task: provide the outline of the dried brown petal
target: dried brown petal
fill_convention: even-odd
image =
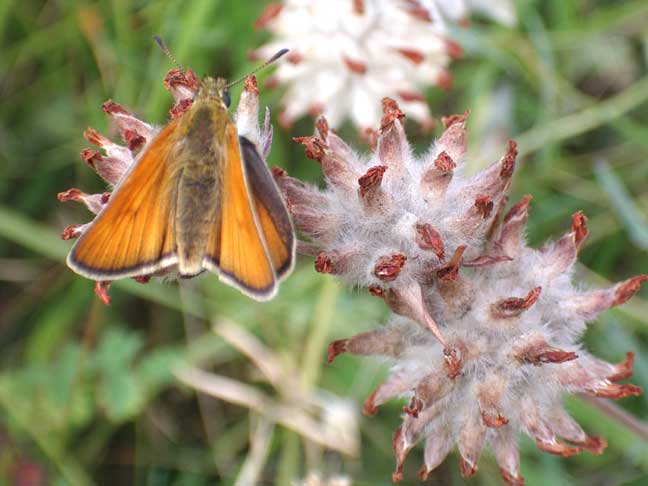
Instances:
[[[258,83],[256,77],[257,76],[251,75],[246,77],[244,85],[244,90],[250,93],[257,95],[259,94],[258,87]]]
[[[413,446],[413,444],[408,444],[404,436],[402,427],[400,427],[393,433],[392,443],[392,447],[396,461],[396,466],[395,470],[392,474],[392,482],[400,482],[403,478],[403,466],[406,456]]]
[[[387,167],[383,165],[378,165],[367,170],[365,174],[358,179],[359,193],[362,198],[366,197],[368,193],[373,192],[379,187]]]
[[[327,119],[323,115],[317,118],[315,125],[317,132],[318,130],[319,135],[323,141],[327,142],[328,137],[330,129]],[[334,151],[335,151],[335,147],[331,147]],[[350,155],[352,154],[347,154]]]
[[[615,291],[614,300],[612,304],[613,306],[620,305],[624,303],[628,300],[636,293],[640,290],[641,283],[648,281],[648,274],[639,275],[627,280],[616,287]]]
[[[439,369],[429,373],[421,379],[416,386],[415,391],[415,396],[418,402],[418,411],[426,409],[449,394],[452,390],[454,385],[451,378],[439,368]]]
[[[429,10],[423,6],[422,6],[417,2],[411,2],[406,4],[407,12],[413,17],[419,20],[426,22],[432,22],[432,18],[431,18]]]
[[[379,280],[387,282],[392,281],[397,278],[407,259],[406,255],[400,254],[392,254],[392,255],[380,257],[374,268],[374,274]]]
[[[438,171],[443,172],[451,172],[456,168],[456,164],[446,151],[441,151],[434,161],[434,166]]]
[[[529,195],[526,195],[513,205],[506,214],[497,233],[497,240],[495,246],[505,254],[514,257],[518,256],[524,246],[524,232],[526,224],[528,218],[530,202],[533,197]]]
[[[470,113],[470,110],[466,110],[463,114],[456,114],[446,117],[442,117],[441,120],[443,124],[446,129],[450,128],[453,124],[464,124],[466,121]]]
[[[569,457],[580,454],[582,452],[582,448],[576,447],[571,447],[565,444],[560,443],[555,440],[545,441],[540,439],[536,439],[536,444],[539,450],[564,457]]]
[[[616,400],[632,396],[637,396],[641,395],[643,391],[642,387],[632,384],[623,384],[611,383],[606,381],[601,383],[594,387],[583,390],[585,393],[602,398],[608,398]]]
[[[626,359],[622,362],[616,365],[615,366],[616,371],[614,374],[607,376],[607,379],[614,382],[629,378],[633,373],[634,358],[635,354],[632,352],[626,352]]]
[[[376,297],[385,298],[385,290],[383,289],[379,286],[375,285],[370,285],[367,290],[371,295]]]
[[[429,224],[416,224],[416,243],[421,249],[431,251],[436,255],[439,260],[444,260],[445,256],[444,249],[444,245],[439,233]]]
[[[436,84],[442,89],[447,90],[451,90],[453,83],[453,78],[451,74],[447,70],[443,70],[439,72],[436,80]]]
[[[453,442],[449,435],[448,431],[444,428],[437,428],[429,432],[426,440],[424,452],[424,464],[418,475],[421,480],[424,481],[428,478],[429,473],[441,464],[445,459],[453,447]]]
[[[307,136],[305,137],[293,137],[293,140],[304,145],[306,155],[309,159],[314,160],[321,163],[325,151],[326,145],[324,141],[317,137],[313,136]]]
[[[400,99],[406,102],[425,102],[426,100],[425,96],[421,93],[416,91],[411,90],[409,91],[401,90],[396,92]]]
[[[69,190],[58,194],[59,201],[65,201],[72,200],[84,203],[90,211],[96,214],[108,203],[111,194],[108,191],[100,194],[89,195],[84,193],[77,189],[71,189]]]
[[[438,156],[434,160],[432,166],[427,168],[423,173],[421,179],[421,191],[424,193],[431,193],[441,197],[452,179],[453,171],[457,165],[446,151],[441,151]]]
[[[314,264],[316,271],[320,273],[333,273],[333,265],[329,256],[325,252],[321,252],[317,257]]]
[[[444,359],[448,377],[453,380],[462,375],[463,359],[462,357],[465,352],[465,346],[462,346],[463,343],[454,343],[453,347],[445,347],[444,352]]]
[[[347,351],[348,339],[340,339],[342,340],[337,340],[330,343],[328,347],[327,361],[330,365],[338,355],[343,353]]]
[[[402,352],[403,342],[403,338],[402,331],[397,328],[380,328],[375,330],[362,333],[349,338],[335,341],[330,344],[328,355],[331,361],[338,355],[345,352],[355,355],[370,356],[380,356],[397,357]]]
[[[500,407],[501,400],[508,388],[508,380],[495,374],[491,374],[485,378],[483,382],[479,385],[477,396],[481,417],[483,422],[487,427],[494,428],[498,428],[506,424],[510,421],[503,416]]]
[[[286,58],[286,60],[292,64],[296,65],[301,63],[303,60],[303,56],[297,52],[295,51],[291,51]]]
[[[474,205],[476,209],[479,214],[483,219],[487,219],[490,215],[493,209],[494,205],[492,201],[490,196],[486,195],[478,195],[475,201]]]
[[[582,315],[588,319],[593,318],[601,312],[611,307],[625,303],[631,297],[640,290],[641,283],[648,281],[648,275],[643,274],[633,277],[623,282],[619,283],[608,289],[594,291],[572,296],[565,303],[570,309]]]
[[[504,157],[501,165],[500,176],[503,180],[508,180],[512,177],[513,173],[518,152],[517,149],[517,145],[515,141],[509,140],[508,144],[508,148],[507,152]]]
[[[450,39],[445,40],[446,47],[446,51],[451,58],[455,60],[459,59],[463,57],[463,48],[456,42]]]
[[[536,287],[529,292],[524,298],[514,297],[504,299],[496,303],[491,306],[491,314],[496,318],[504,319],[518,316],[531,307],[537,300],[541,294],[542,288],[540,287]]]
[[[514,476],[508,471],[500,467],[500,474],[506,486],[524,486],[525,483],[524,478],[518,475]]]
[[[367,69],[367,65],[363,62],[358,60],[354,60],[344,56],[344,62],[347,68],[352,72],[356,74],[362,75],[366,73]]]
[[[279,3],[269,3],[264,9],[260,15],[257,19],[254,24],[254,28],[258,30],[264,28],[269,24],[280,14],[283,9],[283,4]]]
[[[172,91],[186,89],[188,93],[196,93],[200,87],[200,82],[193,71],[190,69],[184,71],[177,69],[169,71],[165,77],[164,82],[164,86],[168,91]]]
[[[63,229],[61,235],[61,239],[66,240],[78,238],[82,234],[83,230],[89,225],[77,224],[72,224]]]
[[[380,131],[383,132],[392,127],[395,122],[400,120],[405,117],[405,114],[400,110],[396,101],[390,98],[386,97],[382,99],[382,109],[384,114],[381,123]]]
[[[309,106],[307,111],[309,115],[316,118],[321,116],[324,112],[325,108],[321,103],[311,103]]]
[[[423,408],[423,403],[420,399],[415,396],[413,396],[411,400],[409,405],[402,408],[404,413],[413,417],[417,418],[419,413]]]
[[[608,444],[606,440],[600,437],[596,436],[586,436],[585,440],[576,442],[577,441],[569,441],[569,442],[594,455],[601,455],[607,447]]]
[[[95,284],[94,291],[97,296],[105,305],[110,305],[111,301],[108,292],[109,287],[111,283],[110,281],[96,281]]]
[[[348,271],[349,265],[353,264],[354,257],[357,256],[355,252],[349,251],[330,251],[328,252],[320,252],[314,262],[315,270],[320,273],[339,275]]]
[[[413,63],[416,64],[421,64],[425,59],[425,55],[419,50],[415,48],[397,48],[396,51]]]
[[[175,104],[169,111],[170,118],[174,120],[180,118],[191,106],[194,100],[190,99],[182,99]]]
[[[456,249],[449,261],[444,265],[436,270],[437,278],[443,282],[447,282],[456,280],[458,276],[459,268],[461,264],[464,251],[467,249],[466,245],[459,245]]]
[[[509,486],[524,486],[524,480],[519,472],[520,460],[518,446],[516,440],[515,434],[512,427],[501,427],[496,430],[491,444],[492,449],[498,463],[500,472],[505,484]]]
[[[417,379],[417,375],[404,370],[391,375],[373,391],[365,401],[363,407],[363,413],[368,416],[374,416],[377,412],[377,407],[388,400],[399,396],[411,389],[415,386]]]
[[[574,360],[578,358],[578,356],[575,352],[566,351],[550,346],[545,342],[530,346],[522,350],[517,356],[520,361],[537,366],[548,363],[561,363]]]
[[[111,100],[108,100],[103,103],[101,107],[103,111],[107,114],[117,114],[130,115],[131,113],[125,109],[125,108]]]
[[[580,453],[583,449],[570,447],[557,441],[554,434],[542,415],[538,404],[533,401],[530,397],[525,397],[520,404],[520,409],[525,411],[519,415],[523,427],[529,436],[535,440],[537,446],[540,450],[565,457],[569,457]]]
[[[487,430],[480,418],[476,415],[470,415],[463,420],[465,420],[461,429],[457,443],[460,455],[460,465],[462,477],[468,477],[474,475],[477,471],[477,463],[481,454]]]
[[[272,174],[274,179],[280,179],[287,176],[288,174],[286,170],[278,166],[273,166],[272,169]]]
[[[572,215],[572,231],[574,234],[575,242],[577,249],[580,249],[588,235],[588,231],[586,227],[586,223],[588,219],[581,210]]]
[[[577,446],[595,455],[600,455],[607,446],[607,442],[603,438],[592,436],[588,436],[579,425],[562,407],[558,407],[551,415],[551,426],[554,432],[569,443]]]

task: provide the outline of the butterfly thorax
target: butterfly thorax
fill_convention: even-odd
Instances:
[[[177,155],[181,173],[178,179],[177,200],[177,210],[175,218],[178,252],[178,269],[180,274],[184,276],[194,275],[201,272],[203,267],[202,263],[207,240],[213,226],[221,194],[223,165],[225,160],[226,138],[227,127],[232,124],[221,94],[225,84],[221,79],[206,78],[202,83],[191,107],[179,121],[183,125],[182,130],[186,135]]]

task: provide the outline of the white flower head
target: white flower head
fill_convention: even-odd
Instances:
[[[369,1],[335,0],[287,0],[282,4],[273,4],[264,11],[257,24],[271,30],[275,39],[255,51],[255,55],[261,58],[269,56],[280,48],[287,47],[292,49],[287,61],[281,64],[270,82],[289,85],[283,100],[284,108],[282,122],[288,125],[294,120],[306,114],[324,114],[332,127],[337,127],[348,117],[360,130],[376,126],[381,119],[380,100],[387,95],[397,98],[404,112],[425,128],[431,128],[434,123],[421,89],[431,85],[448,87],[452,81],[447,69],[450,58],[461,55],[461,48],[441,33],[441,26],[432,22],[429,11],[416,1],[379,0]]]
[[[462,48],[448,37],[447,23],[465,19],[471,9],[484,10],[487,3],[494,7],[486,14],[504,23],[510,23],[516,19],[509,0],[463,0],[459,1],[437,0],[287,0],[267,6],[257,22],[257,27],[265,27],[274,35],[273,39],[255,52],[255,57],[267,58],[280,48],[292,49],[287,62],[282,63],[269,84],[287,85],[281,122],[285,127],[304,115],[325,115],[331,127],[335,128],[348,118],[362,131],[377,126],[381,118],[380,101],[385,95],[396,99],[404,113],[427,130],[435,126],[422,90],[429,86],[450,87],[453,79],[447,69],[450,60],[461,56]]]

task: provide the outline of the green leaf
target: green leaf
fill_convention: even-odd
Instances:
[[[139,334],[135,332],[116,327],[107,329],[100,342],[94,356],[94,365],[97,371],[105,375],[107,374],[124,372],[130,367],[143,345],[143,340]]]
[[[122,372],[118,372],[104,376],[99,386],[97,397],[98,402],[102,407],[110,419],[115,422],[121,422],[133,418],[141,410],[145,403],[143,390],[132,373],[125,370]]]

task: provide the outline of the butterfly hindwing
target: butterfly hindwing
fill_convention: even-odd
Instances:
[[[224,158],[222,165],[221,199],[212,224],[213,228],[206,249],[205,266],[219,274],[225,280],[253,298],[260,300],[266,300],[272,298],[276,292],[277,284],[274,270],[260,227],[250,194],[241,155],[241,151],[235,125],[229,122],[226,128]]]
[[[239,137],[239,141],[249,187],[259,222],[276,275],[280,278],[289,274],[294,265],[295,257],[295,243],[294,232],[291,221],[278,189],[265,163],[259,154],[254,144],[244,137]]]

